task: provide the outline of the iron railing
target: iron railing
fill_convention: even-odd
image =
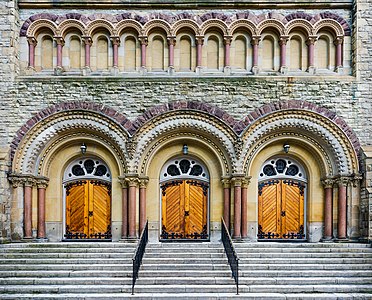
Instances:
[[[234,248],[232,240],[224,220],[225,219],[221,218],[221,237],[228,260],[232,273],[232,277],[234,278],[236,285],[236,290],[237,296],[239,293],[239,259]]]
[[[137,278],[138,280],[138,275],[140,267],[142,263],[142,259],[144,255],[146,246],[148,242],[148,220],[142,232],[136,248],[136,250],[132,260],[133,261],[133,265],[132,286],[132,295],[134,295],[134,288]]]

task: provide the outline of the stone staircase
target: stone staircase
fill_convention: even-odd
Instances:
[[[118,243],[39,243],[0,245],[0,299],[126,299],[130,298],[143,299],[325,299],[372,299],[372,250],[370,245],[350,244],[269,243],[235,243],[236,249],[240,258],[240,295],[236,295],[235,285],[221,244],[205,243],[157,243],[148,245],[135,289],[135,296],[131,295],[132,258],[136,244]]]

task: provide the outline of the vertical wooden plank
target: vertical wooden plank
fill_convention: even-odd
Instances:
[[[163,192],[163,187],[162,189],[162,221],[162,228],[167,228],[167,197],[166,193],[167,193],[166,187],[164,191]]]
[[[281,180],[279,185],[277,186],[280,186],[280,191],[278,191],[278,200],[279,218],[280,222],[278,228],[280,228],[280,232],[279,233],[281,238],[286,232],[287,213],[286,211],[287,207],[286,196],[286,187],[283,180]],[[284,216],[281,214],[284,213]]]
[[[300,226],[303,226],[304,228],[304,219],[305,209],[304,204],[305,190],[305,186],[303,183],[303,189],[302,194],[300,191],[300,201],[299,199],[300,203]],[[300,184],[302,184],[301,182]]]
[[[86,185],[85,186],[85,206],[84,204],[85,226],[84,233],[89,237],[93,232],[93,228],[94,224],[93,219],[89,214],[90,211],[93,211],[93,204],[94,206],[93,199],[93,186],[91,182],[92,181],[87,181]]]
[[[181,194],[181,199],[183,198],[183,206],[184,224],[184,232],[185,234],[189,234],[191,233],[190,218],[190,208],[190,184],[185,181],[183,181],[184,190],[184,194],[182,196]],[[182,206],[182,199],[181,201],[181,208]]]

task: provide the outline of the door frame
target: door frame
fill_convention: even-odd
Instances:
[[[159,204],[160,202],[159,209],[159,227],[158,238],[160,242],[209,242],[211,237],[210,236],[211,232],[210,231],[210,193],[211,195],[210,188],[211,190],[209,171],[204,163],[198,159],[188,155],[182,155],[184,156],[179,156],[171,159],[166,162],[163,166],[160,172],[160,177],[158,190]],[[208,239],[161,239],[162,229],[162,211],[163,207],[162,194],[162,190],[161,185],[168,181],[173,180],[195,180],[204,182],[208,183],[207,199],[206,203],[207,207],[206,208],[207,216],[206,220]],[[195,161],[195,164],[199,164],[205,172],[206,178],[198,176],[192,176],[186,175],[176,176],[172,177],[167,180],[165,180],[163,176],[164,172],[168,166],[176,161],[180,161],[183,159]]]
[[[257,225],[256,229],[257,235],[257,241],[262,242],[271,242],[275,241],[282,242],[301,242],[308,241],[307,219],[308,209],[308,205],[307,201],[308,191],[309,178],[307,177],[307,173],[302,163],[295,159],[291,157],[287,156],[275,156],[268,159],[263,163],[261,167],[259,177],[257,182],[256,209],[256,215]],[[270,238],[262,239],[258,238],[259,227],[258,216],[259,206],[259,202],[258,187],[260,183],[265,182],[269,180],[276,180],[293,180],[302,182],[304,185],[304,205],[303,203],[304,211],[304,238],[300,239],[288,238],[289,239],[281,238]],[[263,174],[263,170],[266,165],[271,164],[274,160],[274,165],[277,160],[284,160],[292,162],[292,164],[297,166],[300,169],[296,176],[287,176],[279,174],[280,175],[266,176],[260,176]],[[298,176],[299,173],[302,176]]]
[[[87,238],[88,239],[69,239],[65,238],[66,232],[66,204],[67,198],[66,189],[65,185],[71,182],[74,182],[80,180],[97,180],[109,182],[111,186],[110,207],[110,225],[112,231],[112,186],[112,181],[111,172],[108,166],[102,159],[92,156],[82,157],[76,158],[68,164],[64,171],[63,175],[62,184],[62,230],[61,234],[62,234],[61,240],[69,242],[93,242],[97,241],[102,242],[111,242],[113,238],[107,239],[94,239],[96,238],[91,239]],[[69,178],[71,171],[72,167],[81,161],[85,162],[85,161],[90,159],[96,161],[96,165],[103,165],[107,169],[106,178],[103,179],[102,176],[96,176],[88,174],[81,176],[73,176]]]

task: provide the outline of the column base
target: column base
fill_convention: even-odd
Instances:
[[[173,66],[169,66],[168,69],[168,75],[173,76],[175,72],[174,67]]]
[[[116,66],[114,66],[111,70],[111,74],[115,76],[119,74],[119,68]]]
[[[203,71],[202,69],[204,69],[200,66],[196,67],[196,70],[195,71],[197,75],[202,75]]]
[[[259,70],[258,66],[253,66],[252,68],[252,72],[254,75],[258,75],[259,74]]]
[[[58,76],[61,75],[62,75],[63,71],[64,71],[62,67],[58,66],[54,69],[54,75]]]
[[[336,243],[348,243],[351,241],[347,238],[335,238],[333,241]]]
[[[48,238],[37,238],[36,237],[35,242],[41,243],[44,243],[49,241]]]
[[[90,74],[91,72],[91,71],[90,67],[84,67],[82,71],[83,75],[86,76]]]
[[[26,70],[26,75],[31,75],[35,74],[36,70],[34,67],[30,67],[30,65]]]
[[[321,239],[320,242],[326,243],[330,243],[334,241],[333,237],[325,237]]]
[[[280,73],[284,75],[286,75],[288,72],[288,68],[286,66],[282,66],[281,68],[280,66]]]
[[[147,68],[145,67],[140,67],[139,73],[141,74],[139,75],[146,75],[147,73]]]
[[[310,66],[307,70],[307,71],[310,75],[314,75],[316,72],[316,68],[314,66]]]
[[[335,72],[340,75],[343,75],[344,71],[343,67],[341,66],[337,67],[336,66]]]
[[[129,243],[137,243],[138,239],[135,237],[124,237],[126,238],[122,238],[118,241],[120,242]]]
[[[11,243],[11,239],[9,238],[5,238],[1,237],[0,240],[0,244],[4,244]]]
[[[224,74],[227,75],[231,75],[231,67],[230,66],[226,66],[225,68],[224,66]]]
[[[35,240],[35,238],[33,237],[25,237],[21,239],[22,242],[31,243],[29,242],[34,242]]]

